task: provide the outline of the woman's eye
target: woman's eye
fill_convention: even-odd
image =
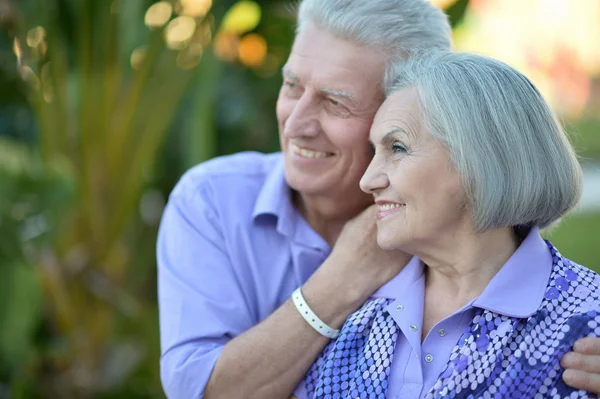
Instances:
[[[392,144],[392,149],[395,154],[405,153],[407,152],[406,147],[399,143],[396,143]]]

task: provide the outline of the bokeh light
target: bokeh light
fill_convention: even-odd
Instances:
[[[178,54],[176,62],[178,67],[184,70],[188,70],[192,69],[197,66],[201,59],[204,51],[203,47],[200,43],[192,42],[189,46]]]
[[[216,35],[214,39],[213,46],[214,52],[216,56],[222,60],[227,61],[234,61],[238,53],[239,40],[236,34],[224,31],[219,31]]]
[[[178,12],[180,15],[194,17],[201,17],[205,16],[210,9],[212,5],[212,0],[180,0],[178,6]]]
[[[251,33],[246,35],[240,40],[238,50],[238,56],[241,63],[249,67],[257,67],[263,64],[267,53],[267,43],[264,37],[255,33]]]
[[[458,0],[431,0],[431,3],[440,8],[445,9],[446,9],[454,4]]]
[[[150,6],[146,12],[145,17],[145,23],[149,28],[157,29],[163,27],[170,19],[172,15],[173,11],[172,5],[168,2],[164,1],[160,1]]]
[[[226,14],[221,25],[221,30],[238,34],[242,34],[251,31],[257,27],[261,18],[261,8],[256,2],[243,0],[233,5]]]
[[[27,33],[26,38],[26,42],[29,47],[35,48],[42,44],[46,36],[46,32],[44,28],[40,26],[30,29]]]
[[[143,62],[146,55],[146,51],[147,51],[145,47],[139,47],[135,49],[134,49],[130,57],[130,61],[131,67],[135,70],[139,70],[141,67]]]
[[[463,51],[473,51],[497,58],[515,67],[530,77],[543,94],[561,114],[571,117],[577,117],[585,108],[591,92],[591,77],[598,76],[600,69],[600,1],[582,0],[532,0],[528,1],[516,0],[472,0],[462,26],[455,30],[456,49]]]
[[[167,26],[165,32],[165,38],[168,49],[181,49],[185,48],[194,34],[196,27],[196,22],[194,18],[187,16],[179,16],[171,21]]]

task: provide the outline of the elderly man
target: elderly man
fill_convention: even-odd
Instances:
[[[299,7],[299,25],[292,51],[283,71],[284,79],[277,106],[282,153],[270,154],[244,153],[212,160],[188,171],[172,192],[164,214],[157,245],[162,358],[161,377],[167,397],[178,399],[288,398],[329,340],[348,317],[379,288],[399,273],[410,257],[402,252],[386,252],[376,246],[372,198],[361,192],[358,183],[373,155],[367,140],[372,119],[384,98],[382,83],[389,65],[416,52],[450,48],[450,28],[444,14],[425,0],[304,0]],[[565,360],[565,367],[577,367],[579,372],[567,371],[566,381],[590,391],[600,391],[600,356],[585,356],[581,353],[600,353],[600,342],[588,340]]]

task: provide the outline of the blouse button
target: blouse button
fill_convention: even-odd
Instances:
[[[415,325],[410,325],[410,330],[414,332],[417,331],[417,326]]]
[[[429,363],[431,363],[433,360],[433,356],[431,354],[427,354],[425,357],[425,361]]]
[[[446,331],[444,329],[440,329],[438,332],[438,334],[440,337],[444,337],[446,335]]]

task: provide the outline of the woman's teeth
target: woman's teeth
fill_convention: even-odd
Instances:
[[[388,204],[380,205],[380,211],[385,211],[404,206],[405,205],[397,204],[393,204],[392,203]]]

